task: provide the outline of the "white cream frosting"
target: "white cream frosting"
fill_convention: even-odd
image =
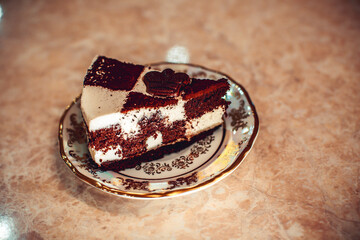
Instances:
[[[225,111],[224,107],[221,106],[217,108],[210,112],[205,113],[205,114],[198,118],[195,118],[188,122],[186,126],[186,135],[189,136],[193,136],[198,134],[204,131],[214,128],[214,127],[219,125],[223,122],[222,117],[222,116]]]
[[[157,136],[151,136],[146,140],[147,150],[150,150],[155,149],[162,145],[163,141],[162,134],[161,132],[157,131],[155,135]]]
[[[122,155],[121,154],[121,146],[119,145],[115,148],[110,148],[110,149],[106,151],[102,150],[97,150],[93,148],[89,148],[90,153],[94,161],[99,165],[103,164],[102,163],[116,159],[121,159]]]

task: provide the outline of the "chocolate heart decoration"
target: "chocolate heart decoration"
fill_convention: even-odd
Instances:
[[[166,69],[161,72],[157,71],[152,71],[145,74],[143,80],[146,86],[147,93],[159,96],[168,97],[174,97],[179,96],[181,88],[186,85],[190,84],[190,80],[189,76],[185,73],[176,73],[170,69]]]

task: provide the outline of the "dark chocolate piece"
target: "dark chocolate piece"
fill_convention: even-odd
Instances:
[[[121,111],[123,113],[136,109],[145,108],[153,108],[162,107],[170,105],[174,105],[177,104],[178,100],[177,99],[167,98],[152,97],[138,92],[130,92],[126,101]]]
[[[189,76],[185,73],[176,73],[170,69],[166,69],[161,72],[153,71],[146,73],[143,80],[146,86],[146,90],[149,94],[158,95],[156,96],[175,97],[179,95],[181,88],[189,84],[190,84],[190,80]]]
[[[121,62],[115,59],[108,58],[101,56],[99,56],[87,73],[84,80],[84,85],[101,86],[113,90],[123,90],[130,91],[134,86],[144,67],[140,65],[135,65]]]
[[[197,79],[193,78],[191,84],[184,87],[184,90],[182,95],[185,101],[186,100],[191,99],[214,91],[218,91],[220,89],[226,89],[223,94],[225,95],[225,92],[229,89],[229,85],[226,79],[224,78],[220,79],[216,81],[207,79]]]
[[[229,85],[226,79],[221,79],[217,81],[208,80],[192,79],[192,83],[190,85],[186,86],[183,92],[183,98],[187,101],[184,106],[186,115],[189,119],[195,118],[200,116],[207,112],[211,111],[217,107],[222,105],[226,107],[229,103],[222,98],[226,93],[229,88]]]

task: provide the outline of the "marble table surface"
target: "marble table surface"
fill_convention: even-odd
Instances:
[[[1,1],[0,38],[0,200],[0,239],[360,239],[360,5],[358,1],[179,1],[64,1]],[[60,158],[57,135],[59,119],[64,109],[81,91],[83,78],[89,64],[95,55],[100,54],[135,63],[147,63],[168,60],[175,46],[181,46],[188,61],[227,73],[247,89],[257,109],[260,120],[260,132],[254,147],[241,166],[222,181],[200,192],[174,198],[147,201],[120,198],[106,194],[79,181]]]

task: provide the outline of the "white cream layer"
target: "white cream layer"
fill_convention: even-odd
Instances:
[[[112,148],[108,150],[105,152],[101,150],[98,151],[92,148],[89,148],[89,151],[91,155],[93,160],[99,165],[102,163],[116,159],[121,159],[122,155],[121,154],[121,148],[119,145],[115,148]]]
[[[224,107],[220,106],[221,107],[216,108],[210,112],[205,113],[205,114],[198,118],[195,118],[188,122],[187,126],[186,127],[186,136],[194,136],[200,133],[215,127],[215,126],[219,125],[223,122],[222,117],[225,111]]]
[[[162,133],[158,131],[156,132],[156,136],[150,136],[146,141],[147,146],[147,150],[155,149],[162,145],[163,142]]]

